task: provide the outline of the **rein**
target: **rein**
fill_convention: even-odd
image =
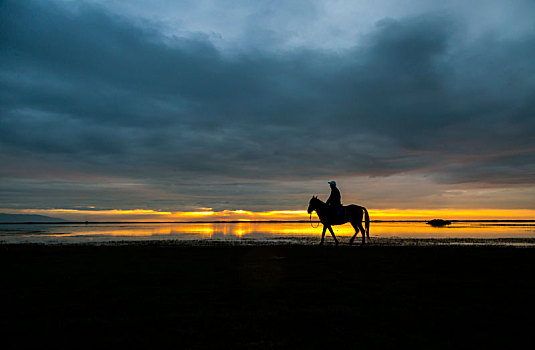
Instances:
[[[318,228],[321,223],[322,222],[318,222],[318,225],[315,227],[313,226],[311,218],[311,212],[310,214],[310,223],[311,227],[315,229],[316,228]]]

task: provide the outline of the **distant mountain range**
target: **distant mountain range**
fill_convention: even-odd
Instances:
[[[35,223],[56,222],[65,222],[67,221],[59,218],[50,217],[41,215],[27,214],[12,214],[0,213],[0,223],[32,223],[37,222]]]

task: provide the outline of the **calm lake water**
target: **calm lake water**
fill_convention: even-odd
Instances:
[[[275,223],[242,222],[238,223],[120,223],[106,224],[102,223],[76,224],[0,224],[0,243],[38,243],[53,244],[86,243],[109,243],[139,241],[165,240],[196,244],[215,242],[281,243],[314,244],[318,243],[321,235],[321,227],[313,228],[310,223]],[[412,241],[438,240],[448,243],[466,244],[497,241],[515,245],[535,245],[535,222],[457,222],[445,227],[433,227],[422,222],[371,222],[371,243],[378,242],[382,243]],[[353,235],[354,231],[350,224],[334,227],[335,234],[345,243]],[[332,237],[327,232],[326,243],[332,243]],[[355,241],[360,242],[360,234]]]

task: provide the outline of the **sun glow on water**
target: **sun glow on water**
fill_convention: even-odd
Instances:
[[[285,242],[279,239],[289,239],[307,244],[315,243],[321,237],[322,227],[305,222],[219,222],[215,223],[105,223],[72,224],[0,225],[0,241],[7,243],[47,243],[51,244],[105,242],[147,241],[154,240],[189,241],[230,241],[243,240],[273,242]],[[456,222],[446,227],[433,227],[422,222],[372,222],[370,226],[371,244],[376,239],[521,239],[535,240],[535,222]],[[355,232],[350,223],[333,227],[336,236],[345,243]],[[332,239],[327,232],[327,240]]]

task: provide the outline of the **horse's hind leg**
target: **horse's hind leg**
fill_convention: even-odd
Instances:
[[[338,245],[338,241],[331,226],[329,224],[328,228],[331,234],[334,239],[336,245]]]
[[[369,230],[368,228],[368,232],[367,230],[366,232],[361,222],[360,224],[360,227],[364,235],[365,231],[366,233],[367,239],[370,239]]]
[[[355,230],[355,234],[352,237],[349,242],[350,245],[353,244],[354,241],[356,237],[359,232],[359,229],[355,223],[351,222],[351,224]],[[360,231],[363,232],[365,231]]]
[[[362,227],[362,222],[358,222],[360,223],[357,223],[359,229],[362,235],[362,244],[365,244],[365,232],[366,232],[363,226]],[[369,239],[369,234],[368,237]]]

